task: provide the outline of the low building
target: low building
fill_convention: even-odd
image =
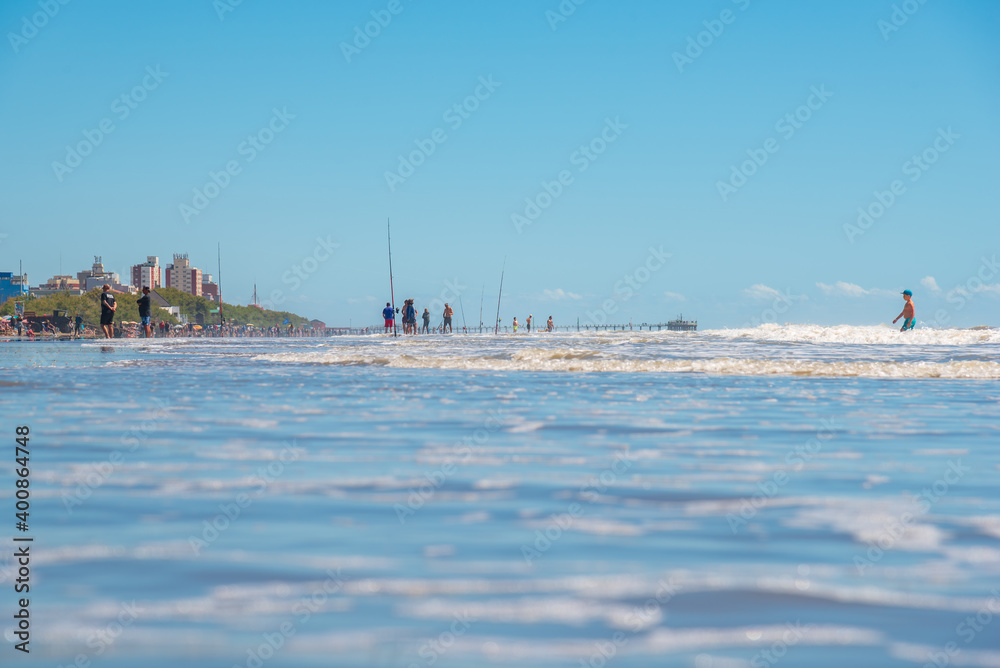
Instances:
[[[105,284],[110,285],[111,289],[116,292],[129,293],[136,293],[134,286],[121,284],[118,273],[105,271],[101,256],[95,256],[93,265],[91,270],[78,272],[77,277],[79,283],[80,289],[86,292],[96,289],[100,289]]]
[[[212,301],[219,302],[220,300],[219,286],[213,282],[213,276],[210,274],[203,274],[202,281],[202,296]]]
[[[47,283],[41,284],[35,288],[29,288],[29,294],[33,297],[41,297],[56,294],[67,293],[73,295],[79,295],[83,294],[80,284],[79,279],[69,275],[55,275]]]
[[[155,290],[151,290],[150,295],[150,301],[151,305],[163,309],[183,322],[187,321],[186,317],[180,313],[180,307],[172,305]]]
[[[11,272],[0,272],[0,305],[10,299],[16,297],[21,297],[27,294],[27,274],[20,275],[16,275]]]

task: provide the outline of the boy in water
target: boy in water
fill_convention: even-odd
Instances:
[[[900,331],[913,330],[915,323],[915,310],[912,298],[912,292],[907,289],[902,292],[905,303],[902,312],[893,321],[894,325],[900,318],[904,318],[904,322]]]

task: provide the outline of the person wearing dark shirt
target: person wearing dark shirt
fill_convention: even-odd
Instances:
[[[429,333],[429,324],[431,316],[428,308],[425,309],[422,315],[423,322],[422,333]]]
[[[78,314],[75,318],[75,336],[79,337],[83,332],[83,321],[82,316]]]
[[[403,318],[404,326],[404,333],[417,334],[416,327],[416,311],[411,298],[405,301]]]
[[[137,301],[141,323],[144,329],[145,338],[152,338],[153,334],[152,330],[151,319],[150,289],[147,285],[142,288],[143,296]]]
[[[100,323],[106,338],[113,338],[114,334],[114,327],[113,322],[115,313],[117,306],[109,284],[104,284],[102,293],[100,297],[100,302],[102,311]]]

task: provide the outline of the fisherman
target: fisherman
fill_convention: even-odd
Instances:
[[[114,337],[114,317],[117,306],[109,284],[103,284],[103,291],[100,297],[101,313],[100,323],[105,335],[105,338],[110,339]]]
[[[383,310],[384,324],[384,333],[388,333],[392,329],[394,328],[394,312],[389,302],[387,302],[386,306]]]
[[[429,324],[431,315],[428,308],[425,309],[422,315],[423,322],[422,331],[424,333],[429,333]]]
[[[75,323],[74,334],[77,338],[83,334],[83,320],[81,315],[77,314],[75,318]]]
[[[901,328],[901,332],[914,329],[915,323],[915,308],[912,299],[912,291],[906,288],[902,293],[905,303],[902,311],[893,321],[894,325],[900,318],[904,318],[904,322]]]
[[[444,321],[442,329],[442,334],[446,331],[451,334],[452,330],[452,323],[453,309],[446,302],[443,314],[443,319]]]

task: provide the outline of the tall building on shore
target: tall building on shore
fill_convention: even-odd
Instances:
[[[162,286],[161,271],[158,256],[147,256],[147,262],[132,266],[131,271],[131,282],[140,292],[143,287],[148,287],[152,290]]]
[[[198,296],[202,296],[202,274],[201,270],[190,266],[190,262],[187,253],[180,254],[176,253],[173,256],[173,263],[166,268],[166,287],[177,289]]]

